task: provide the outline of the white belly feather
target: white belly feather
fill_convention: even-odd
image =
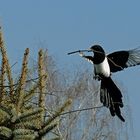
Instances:
[[[94,64],[95,72],[96,75],[101,74],[105,76],[105,77],[109,77],[110,75],[110,69],[107,58],[105,56],[105,59],[102,63],[98,64]]]

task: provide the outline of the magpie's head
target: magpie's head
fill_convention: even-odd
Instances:
[[[103,61],[105,58],[105,52],[101,46],[99,45],[93,45],[90,49],[94,54],[94,62],[95,64],[99,64],[99,63],[103,62]]]
[[[89,49],[95,53],[100,53],[104,54],[105,53],[103,49],[100,45],[94,45]]]

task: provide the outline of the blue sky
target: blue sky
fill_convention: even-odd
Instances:
[[[4,37],[11,63],[17,62],[20,63],[22,58],[24,49],[28,47],[30,48],[32,58],[36,57],[38,49],[42,47],[44,48],[48,48],[49,52],[54,58],[60,69],[64,69],[66,65],[70,68],[74,65],[80,64],[84,61],[77,56],[67,56],[67,52],[75,50],[89,48],[93,44],[99,44],[103,46],[107,53],[118,50],[134,48],[140,46],[140,1],[136,0],[135,1],[127,0],[119,0],[115,1],[109,0],[104,1],[98,0],[69,0],[58,0],[60,1],[52,0],[41,0],[43,1],[27,0],[22,1],[16,0],[11,1],[1,1],[0,8],[0,23],[3,27]],[[129,103],[131,107],[134,131],[134,140],[138,140],[140,136],[139,130],[140,130],[139,120],[140,112],[139,106],[140,92],[140,65],[139,67],[127,69],[125,72],[116,73],[114,77],[118,82],[122,84],[122,89],[126,91],[124,94],[128,94],[129,98]]]

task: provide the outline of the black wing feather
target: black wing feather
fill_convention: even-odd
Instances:
[[[129,52],[127,51],[120,51],[112,53],[107,56],[110,67],[110,71],[113,72],[115,72],[123,70],[123,69],[128,67],[127,66],[126,64],[128,60],[129,54]]]
[[[110,67],[110,71],[113,72],[115,72],[123,70],[125,68],[134,66],[139,65],[140,65],[140,48],[135,48],[137,49],[128,50],[130,51],[120,51],[114,52],[108,55],[107,56]]]

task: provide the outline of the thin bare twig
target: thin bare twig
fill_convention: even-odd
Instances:
[[[37,78],[33,78],[25,81],[26,83],[31,82],[36,82],[34,81],[39,79],[39,77],[35,77]],[[5,86],[0,85],[0,87],[11,87],[8,85],[3,85]],[[16,86],[20,83],[16,83],[11,86]],[[43,76],[45,76],[44,74]]]
[[[96,107],[92,107],[80,109],[70,111],[66,112],[65,112],[59,115],[64,115],[77,112],[81,111],[79,112],[91,110],[101,108],[104,106],[98,106]]]
[[[15,63],[11,65],[11,69],[12,68],[19,62],[15,62]]]

